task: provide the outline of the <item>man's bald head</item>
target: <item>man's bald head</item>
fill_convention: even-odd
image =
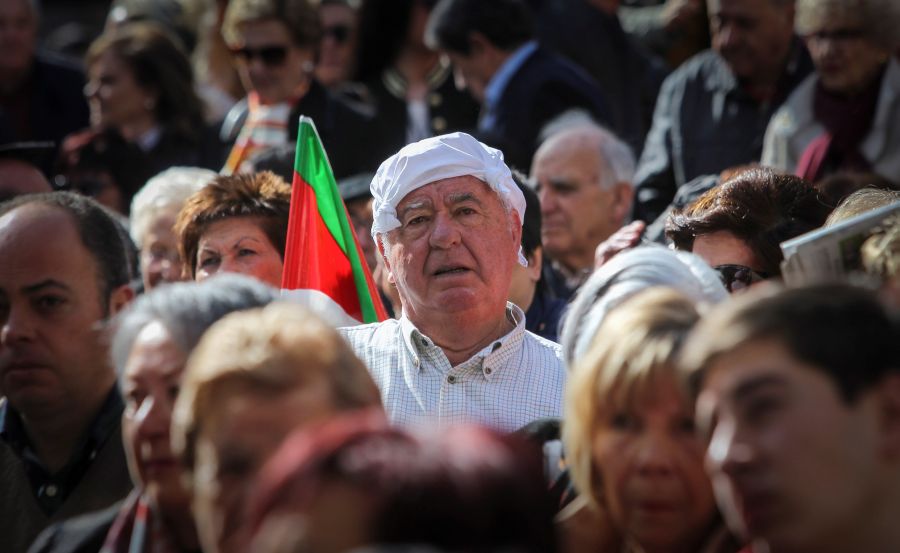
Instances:
[[[36,166],[22,160],[10,158],[4,159],[0,157],[0,202],[7,200],[20,195],[38,193],[51,192],[52,188],[48,180]]]

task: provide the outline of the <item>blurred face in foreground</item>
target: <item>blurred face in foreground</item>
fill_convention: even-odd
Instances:
[[[883,500],[880,490],[896,480],[878,458],[888,451],[881,437],[885,410],[877,403],[875,391],[864,391],[851,403],[842,398],[836,385],[823,371],[795,359],[778,340],[753,340],[713,359],[696,405],[699,430],[708,439],[707,464],[719,504],[730,527],[755,542],[765,542],[771,551],[854,551],[869,522],[874,519]]]
[[[217,391],[218,400],[205,420],[197,436],[194,478],[194,510],[204,551],[212,553],[236,553],[244,551],[245,537],[242,532],[248,494],[252,491],[257,472],[290,432],[297,428],[323,421],[336,413],[331,386],[323,371],[308,371],[304,381],[292,389],[277,393],[270,390],[253,390],[238,382],[225,383]]]
[[[646,551],[695,551],[708,532],[717,513],[710,483],[703,469],[703,444],[694,431],[692,409],[671,378],[664,377],[631,397],[600,413],[592,448],[594,468],[602,487],[600,494],[603,504],[619,531]]]

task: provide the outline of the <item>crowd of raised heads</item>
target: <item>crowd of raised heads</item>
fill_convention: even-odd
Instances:
[[[899,553],[900,539],[900,3],[896,0],[83,0],[76,2],[1,0],[0,5],[0,553]]]

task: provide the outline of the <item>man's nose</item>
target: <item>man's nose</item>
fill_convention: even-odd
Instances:
[[[445,249],[459,243],[461,237],[456,224],[449,215],[441,214],[437,214],[434,218],[433,224],[429,238],[430,246],[438,248]]]
[[[709,473],[713,474],[721,472],[730,475],[734,475],[745,469],[748,465],[754,461],[755,456],[752,447],[741,435],[736,425],[729,423],[720,423],[713,432],[706,454],[706,465]]]
[[[10,345],[23,340],[30,340],[34,335],[34,328],[31,318],[27,316],[23,309],[13,307],[9,307],[5,318],[0,326],[0,344],[6,345]]]

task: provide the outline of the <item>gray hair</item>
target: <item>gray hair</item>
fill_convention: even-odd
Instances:
[[[187,199],[216,177],[216,173],[210,170],[196,167],[172,167],[150,178],[147,182],[133,198],[130,210],[130,234],[136,245],[140,248],[144,238],[155,219],[166,213],[176,216]]]
[[[900,4],[895,0],[796,0],[795,28],[800,35],[812,34],[827,22],[849,20],[861,24],[865,38],[891,51],[900,46],[900,34],[897,29],[900,25]]]
[[[647,245],[620,253],[593,273],[576,295],[564,319],[560,339],[566,364],[571,367],[588,349],[607,314],[625,300],[644,289],[660,286],[672,288],[699,304],[715,304],[727,298],[728,294],[717,273],[698,257],[692,254],[655,245]]]
[[[574,109],[565,112],[553,119],[542,128],[540,135],[541,144],[559,135],[577,132],[587,132],[595,136],[598,142],[598,154],[604,165],[610,169],[601,176],[603,187],[610,188],[618,183],[625,183],[632,184],[636,168],[636,161],[635,156],[630,146],[608,129],[597,123],[586,110]]]
[[[137,299],[115,319],[110,351],[113,363],[118,374],[122,375],[134,342],[141,331],[151,322],[159,322],[167,329],[176,345],[187,355],[191,352],[207,329],[214,323],[228,313],[264,306],[278,298],[278,291],[253,278],[236,274],[223,274],[200,282],[181,282],[162,285]]]

